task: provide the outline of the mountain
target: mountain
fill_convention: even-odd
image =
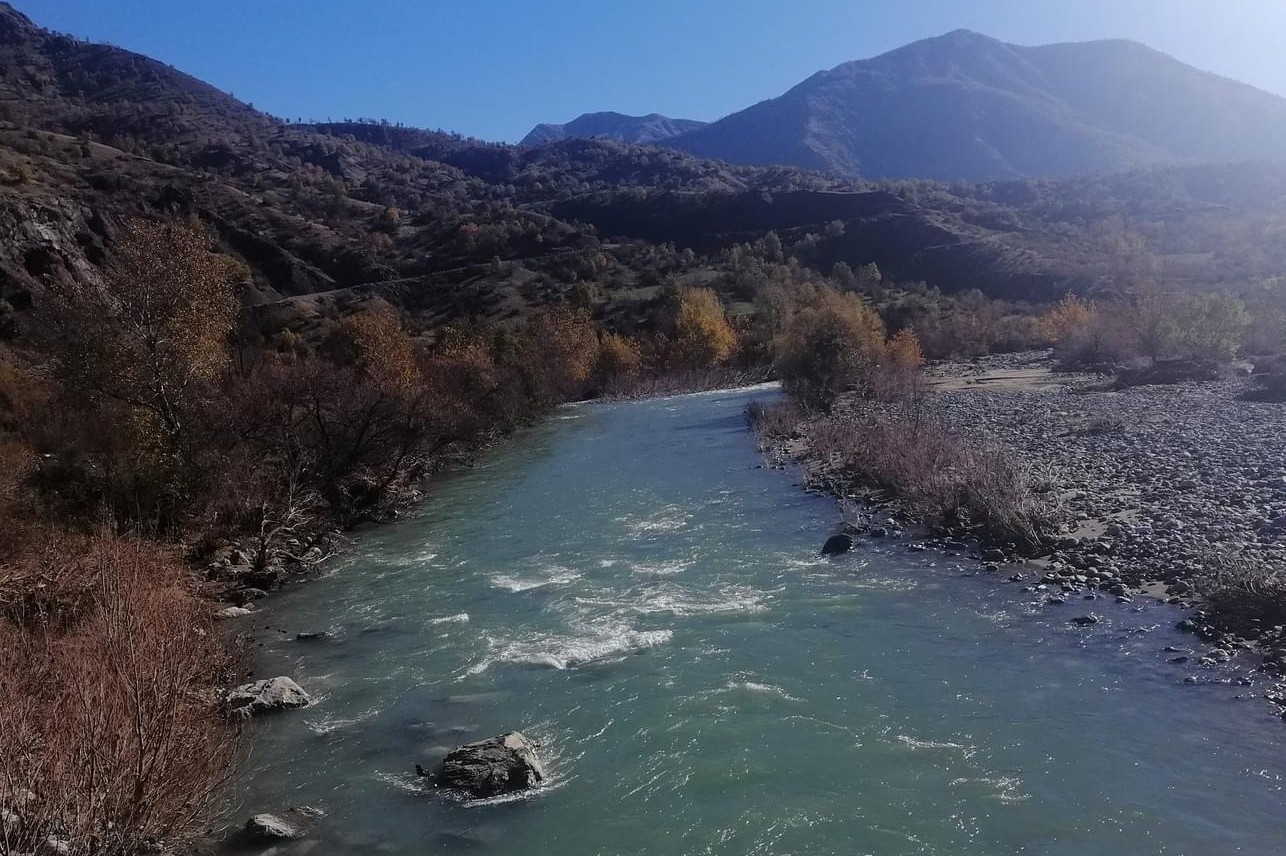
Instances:
[[[453,134],[367,120],[295,125],[263,113],[207,84],[144,55],[51,33],[0,1],[0,340],[52,282],[92,279],[112,255],[121,224],[134,217],[169,218],[200,225],[248,271],[243,300],[263,308],[266,328],[275,331],[288,310],[309,325],[374,292],[388,297],[433,326],[458,317],[512,318],[534,306],[592,293],[596,312],[610,313],[656,295],[655,285],[682,277],[719,284],[727,299],[749,303],[767,280],[749,270],[729,279],[719,273],[772,230],[785,251],[782,264],[802,264],[825,274],[836,264],[878,265],[886,280],[949,293],[978,289],[995,298],[1043,300],[1109,279],[1127,228],[1191,286],[1245,288],[1286,271],[1286,247],[1261,239],[1286,223],[1286,170],[1257,166],[1166,169],[1074,181],[1015,181],[978,185],[904,181],[881,184],[796,168],[736,165],[679,151],[604,139],[567,139],[532,147],[486,143]]]
[[[400,297],[440,320],[477,313],[506,317],[540,301],[557,300],[577,281],[576,256],[603,258],[622,272],[611,281],[627,292],[642,274],[629,260],[653,240],[714,253],[776,227],[804,238],[839,218],[848,223],[852,264],[867,264],[878,245],[880,264],[892,275],[932,280],[966,265],[949,263],[955,246],[969,246],[969,258],[990,260],[939,284],[948,289],[993,283],[997,290],[1039,289],[1049,275],[1027,257],[1011,267],[1012,254],[986,228],[966,224],[954,215],[929,212],[860,183],[791,169],[738,166],[607,139],[568,139],[536,147],[506,146],[381,122],[287,124],[157,60],[112,46],[95,44],[45,30],[5,3],[0,3],[0,309],[35,303],[46,283],[90,277],[111,255],[120,224],[133,217],[175,217],[202,224],[250,272],[244,295],[249,304],[272,304],[319,294],[342,295],[393,282]],[[687,234],[664,222],[677,207]],[[931,265],[918,250],[933,245]],[[862,238],[871,228],[882,240]]]
[[[570,138],[606,138],[634,144],[654,144],[704,127],[706,123],[694,120],[674,119],[654,113],[643,116],[631,116],[609,111],[584,114],[565,124],[539,124],[522,139],[520,146],[535,146]]]
[[[912,44],[871,59],[849,62],[818,73],[781,95],[664,143],[704,157],[746,164],[784,164],[870,178],[916,178],[976,181],[1029,177],[1059,177],[1173,164],[1286,158],[1286,99],[1197,69],[1141,44],[1118,40],[1022,47],[963,30]]]

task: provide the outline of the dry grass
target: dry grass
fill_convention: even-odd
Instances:
[[[791,398],[769,404],[758,401],[752,402],[747,409],[747,416],[751,425],[760,437],[767,440],[777,440],[794,436],[807,417],[803,408]]]
[[[800,429],[806,434],[812,457],[825,463],[834,489],[846,493],[853,483],[884,488],[898,497],[918,518],[940,529],[955,532],[970,532],[991,541],[1012,543],[1034,553],[1047,543],[1057,521],[1057,507],[1046,480],[1002,449],[978,439],[960,436],[918,407],[864,408],[859,412],[815,418],[799,426],[796,405],[784,403],[751,414],[758,430],[766,436],[787,436]]]
[[[1221,554],[1209,557],[1204,564],[1208,572],[1195,582],[1213,616],[1228,627],[1245,630],[1256,623],[1263,628],[1286,623],[1286,569],[1274,567],[1252,556]]]
[[[7,614],[0,622],[0,814],[0,853],[43,852],[50,836],[66,843],[71,854],[129,854],[194,831],[230,770],[234,742],[218,710],[215,683],[226,677],[229,658],[211,628],[208,612],[192,593],[182,567],[154,546],[102,533],[93,537],[47,535],[35,556],[0,570],[0,583]]]

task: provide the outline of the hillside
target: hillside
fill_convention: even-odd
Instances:
[[[748,164],[784,164],[870,178],[913,178],[976,181],[1024,177],[1058,177],[1178,164],[1283,158],[1280,141],[1286,137],[1286,99],[1194,68],[1140,44],[1121,40],[1028,47],[1007,44],[967,30],[911,44],[872,59],[849,62],[815,75],[784,94],[728,116],[701,129],[665,143],[701,156]]]
[[[603,138],[638,144],[653,144],[703,127],[707,123],[689,119],[674,119],[654,113],[643,116],[633,116],[608,111],[583,114],[570,122],[562,124],[539,124],[522,139],[520,146],[535,146],[570,138]]]
[[[0,222],[6,240],[0,248],[0,297],[22,308],[47,280],[84,278],[110,255],[117,224],[136,214],[176,216],[206,223],[217,233],[223,250],[242,260],[250,273],[243,299],[252,304],[388,281],[417,283],[404,288],[446,313],[512,313],[570,289],[577,275],[568,273],[565,254],[605,252],[604,240],[661,239],[654,231],[605,213],[617,203],[665,207],[675,193],[697,207],[795,192],[864,191],[869,187],[792,169],[740,167],[613,141],[571,139],[533,148],[498,146],[445,133],[366,122],[297,126],[269,116],[169,66],[119,48],[90,44],[41,29],[8,5],[0,5]],[[898,201],[886,212],[863,209],[858,219],[882,218],[885,227],[899,229],[899,257],[880,262],[899,275],[922,277],[917,240],[955,244],[954,230],[968,231],[970,241],[991,237],[940,213],[928,214]],[[715,220],[688,234],[662,238],[711,251],[748,237],[743,224]],[[794,210],[777,220],[771,204],[752,229],[821,227],[836,216],[829,208]],[[521,260],[537,284],[489,275],[494,260]],[[944,229],[921,235],[921,217],[944,224]],[[873,260],[860,254],[848,260],[859,265]],[[461,292],[462,270],[473,283]],[[942,288],[960,287],[944,277]]]
[[[111,255],[118,224],[135,215],[176,217],[205,224],[216,233],[222,250],[246,264],[245,304],[272,304],[326,294],[325,302],[378,289],[425,310],[428,323],[477,314],[502,318],[522,314],[532,305],[564,299],[591,278],[599,312],[611,316],[661,269],[708,278],[728,250],[776,231],[789,254],[825,273],[840,261],[855,268],[875,262],[890,282],[921,283],[948,293],[976,289],[995,298],[1043,300],[1112,281],[1120,235],[1126,231],[1194,287],[1222,286],[1244,290],[1280,272],[1280,255],[1257,237],[1282,228],[1282,170],[1268,167],[1170,168],[1099,179],[947,186],[919,180],[874,184],[795,168],[734,165],[672,149],[643,147],[608,139],[569,139],[532,147],[491,144],[453,134],[369,121],[308,125],[284,123],[162,63],[118,48],[89,44],[43,30],[5,4],[0,6],[0,291],[0,299],[22,310],[48,281],[89,278]],[[696,254],[675,269],[677,249]]]

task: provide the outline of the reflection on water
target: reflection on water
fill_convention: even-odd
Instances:
[[[884,543],[832,561],[815,553],[838,520],[833,502],[798,492],[787,474],[762,468],[740,414],[757,390],[574,408],[488,457],[483,466],[442,479],[416,517],[368,531],[326,577],[276,597],[255,618],[263,674],[291,674],[321,700],[314,707],[263,721],[235,796],[234,817],[306,804],[325,810],[308,839],[279,847],[282,853],[676,854],[1157,854],[1277,853],[1286,832],[1281,733],[1251,689],[1212,681],[1189,685],[1161,648],[1194,644],[1171,630],[1175,617],[1164,607],[1091,604],[1107,620],[1089,629],[1070,627],[1077,603],[1038,611],[1017,588],[946,559]],[[516,728],[542,741],[553,781],[534,796],[479,805],[444,800],[413,774],[458,744]],[[295,642],[294,633],[330,629],[334,638]]]

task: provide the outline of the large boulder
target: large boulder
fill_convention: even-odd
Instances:
[[[230,692],[225,700],[230,709],[246,717],[261,713],[304,707],[312,703],[311,697],[295,682],[290,677],[281,676],[273,678],[261,680],[240,686]]]
[[[537,754],[538,745],[520,732],[510,732],[493,738],[468,744],[455,749],[444,759],[439,784],[462,791],[474,797],[487,797],[539,787],[545,778],[544,768]]]
[[[853,548],[854,542],[852,536],[845,534],[838,534],[832,536],[825,542],[820,551],[821,555],[837,555],[849,552]]]
[[[273,814],[261,813],[250,818],[245,825],[245,832],[251,838],[263,841],[273,841],[299,838],[303,836],[303,832],[290,823]]]

